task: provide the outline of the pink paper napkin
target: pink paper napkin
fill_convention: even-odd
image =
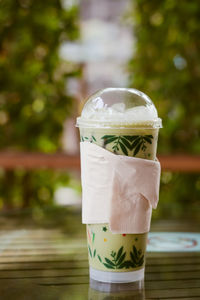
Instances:
[[[94,144],[87,142],[80,142],[81,152],[81,166],[82,188],[82,221],[86,224],[109,223],[110,230],[114,233],[143,233],[149,231],[151,218],[152,207],[156,208],[159,197],[160,169],[160,164],[157,160],[155,161],[125,156],[114,154]]]

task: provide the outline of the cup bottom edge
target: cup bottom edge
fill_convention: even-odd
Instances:
[[[95,269],[91,267],[90,268],[90,278],[97,281],[108,283],[128,283],[140,281],[144,279],[144,271],[145,269],[143,268],[139,270],[127,272],[115,272],[103,271]]]

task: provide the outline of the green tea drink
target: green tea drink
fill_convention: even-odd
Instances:
[[[87,231],[88,249],[89,257],[89,263],[92,268],[103,271],[122,272],[138,271],[144,269],[146,244],[147,244],[147,233],[137,234],[113,234],[110,232],[108,224],[87,224]],[[80,131],[82,141],[89,141],[98,145],[116,154],[132,156],[148,159],[155,159],[157,145],[158,129],[148,128],[150,129],[100,129],[82,128]]]
[[[88,100],[83,110],[82,115],[78,121],[80,132],[80,138],[82,142],[88,142],[93,143],[117,155],[123,155],[151,160],[155,160],[156,154],[158,136],[158,132],[160,125],[160,119],[157,118],[157,112],[151,100],[145,95],[136,90],[116,89],[106,89],[98,93]],[[109,224],[105,223],[103,224],[87,224],[87,237],[90,272],[90,277],[96,280],[107,282],[128,282],[141,280],[144,276],[145,255],[147,240],[147,232],[135,234],[113,234],[109,229]],[[148,105],[145,104],[148,100]]]

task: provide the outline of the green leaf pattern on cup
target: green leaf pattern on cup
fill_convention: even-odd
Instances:
[[[81,142],[87,141],[91,143],[96,142],[96,137],[95,139],[94,134],[93,136],[92,134],[90,138],[86,136],[81,136]]]
[[[119,270],[119,271],[135,269],[142,268],[144,264],[144,252],[142,252],[146,250],[141,247],[141,243],[139,243],[139,239],[143,239],[143,235],[133,235],[121,234],[119,235],[124,241],[127,239],[131,241],[129,250],[124,248],[124,245],[118,248],[115,246],[113,249],[112,243],[109,247],[111,246],[110,251],[106,255],[102,252],[102,248],[97,245],[99,241],[102,240],[101,244],[104,243],[103,249],[107,248],[108,239],[109,240],[112,238],[111,233],[106,225],[101,226],[99,223],[98,227],[96,224],[96,232],[92,226],[88,225],[87,231],[88,239],[88,253],[90,260],[90,264],[95,265],[100,264],[102,269]],[[97,237],[97,244],[96,243],[96,235]]]
[[[88,244],[88,252],[91,258],[92,256],[93,258],[92,253],[90,246]]]
[[[130,266],[134,268],[134,267],[138,267],[142,265],[143,265],[144,261],[144,255],[142,255],[142,251],[140,250],[138,251],[134,245],[133,247],[133,251],[130,252],[131,261],[130,262]]]
[[[123,252],[123,245],[118,251],[117,253],[113,251],[111,253],[111,259],[107,258],[105,258],[105,262],[103,263],[105,267],[113,269],[122,269],[124,266],[126,254],[126,252]]]
[[[103,147],[106,148],[106,145],[111,144],[113,153],[118,154],[121,150],[124,155],[128,156],[130,155],[129,153],[131,152],[131,156],[135,156],[140,152],[145,153],[147,148],[147,144],[152,144],[153,136],[154,135],[135,135],[131,136],[125,135],[105,135],[100,138],[103,139]],[[92,136],[85,136],[81,135],[81,141],[83,142],[85,141],[98,144],[96,137],[92,134],[90,135]],[[145,157],[150,157],[150,153],[145,154],[148,155]]]
[[[97,256],[98,260],[108,269],[124,269],[135,268],[143,266],[144,262],[144,253],[143,255],[141,249],[139,250],[138,251],[134,244],[133,247],[133,253],[131,250],[130,255],[130,260],[125,260],[126,256],[127,256],[125,251],[124,253],[124,248],[122,245],[120,248],[117,252],[113,251],[110,253],[111,258],[105,257],[103,262],[102,259],[100,255],[98,253]],[[93,253],[89,245],[88,246],[88,251],[91,258],[95,258],[96,252],[96,248]]]
[[[133,151],[132,156],[136,156],[137,155],[139,151],[145,152],[147,148],[146,144],[152,144],[153,135],[135,135],[131,136],[121,135],[120,136],[114,135],[105,135],[101,138],[104,140],[104,147],[106,147],[106,145],[111,143],[113,144],[112,148],[113,152],[117,154],[120,148],[125,155],[128,156],[128,151]]]
[[[102,259],[101,259],[100,255],[97,255],[98,258],[101,263],[102,263]]]

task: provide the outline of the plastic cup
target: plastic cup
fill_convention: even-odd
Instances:
[[[94,143],[116,154],[124,155],[152,160],[155,160],[157,147],[158,133],[161,123],[154,105],[150,99],[144,94],[137,90],[133,89],[108,88],[100,91],[89,98],[84,107],[81,116],[77,120],[77,125],[80,130],[80,141]],[[120,283],[135,282],[136,286],[141,286],[136,282],[144,280],[145,255],[147,242],[147,232],[138,234],[113,234],[109,229],[108,224],[87,224],[87,238],[90,273],[90,278],[98,281],[112,283]]]

